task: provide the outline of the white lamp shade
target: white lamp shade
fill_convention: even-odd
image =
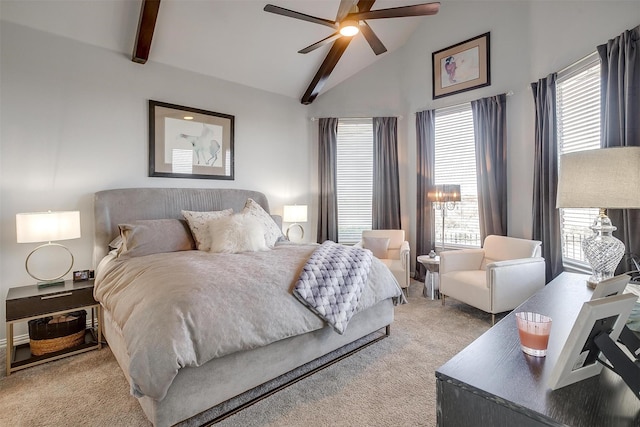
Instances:
[[[70,211],[50,212],[22,213],[16,214],[16,222],[17,242],[22,243],[45,242],[73,239],[81,237],[79,211]]]
[[[558,180],[557,207],[562,208],[640,208],[640,147],[617,147],[582,151],[561,155]]]
[[[285,205],[283,215],[283,222],[294,223],[307,222],[307,205]]]

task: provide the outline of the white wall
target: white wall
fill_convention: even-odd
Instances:
[[[93,223],[93,193],[103,189],[129,187],[212,187],[257,189],[267,194],[273,213],[282,214],[282,205],[292,203],[307,204],[311,201],[309,175],[309,135],[311,124],[306,118],[306,108],[297,100],[150,62],[144,65],[135,64],[125,55],[84,44],[3,21],[1,29],[1,104],[0,173],[1,179],[0,222],[0,338],[4,338],[5,299],[8,288],[34,283],[24,269],[24,260],[36,244],[16,244],[15,213],[48,210],[81,210],[82,238],[65,242],[75,256],[75,270],[92,268]],[[150,99],[235,115],[235,181],[148,177],[148,103]]]
[[[316,117],[379,115],[404,116],[399,123],[399,150],[402,165],[407,165],[402,171],[401,205],[404,229],[409,232],[411,245],[415,248],[416,162],[415,112],[439,108],[512,91],[514,95],[507,97],[508,149],[508,234],[517,237],[531,238],[534,141],[534,109],[530,83],[561,69],[596,50],[596,46],[639,24],[640,1],[568,1],[443,1],[439,13],[427,19],[402,49],[387,56],[356,76],[337,86],[321,96],[311,105],[310,114]],[[431,53],[486,32],[491,32],[491,86],[433,100],[432,89]]]

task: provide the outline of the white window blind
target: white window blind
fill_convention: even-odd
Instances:
[[[351,244],[361,241],[362,230],[370,230],[372,226],[372,191],[373,169],[373,130],[372,119],[340,119],[338,124],[337,139],[337,157],[336,176],[338,216],[338,243]]]
[[[558,155],[572,152],[600,148],[600,66],[598,55],[594,53],[558,74],[556,89],[557,95]],[[588,227],[592,224],[598,213],[597,209],[564,208],[560,210],[563,261],[567,264],[587,264],[582,249],[582,240],[593,232]]]
[[[435,129],[435,184],[459,184],[461,189],[461,199],[453,210],[435,210],[436,245],[441,247],[443,239],[442,230],[442,214],[445,213],[444,241],[445,246],[464,246],[481,247],[480,239],[475,148],[473,119],[470,103],[452,108],[436,110]]]

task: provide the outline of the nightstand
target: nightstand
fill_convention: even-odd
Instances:
[[[427,255],[422,255],[417,257],[417,261],[424,265],[427,270],[425,278],[425,285],[423,291],[423,296],[426,297],[430,296],[432,300],[439,297],[439,284],[438,279],[440,258],[441,257],[437,256],[433,258]]]
[[[6,325],[7,329],[6,348],[6,373],[8,377],[12,372],[53,360],[87,351],[101,348],[102,335],[100,322],[101,307],[93,297],[94,280],[74,282],[69,280],[59,286],[40,288],[34,285],[10,288],[6,300]],[[48,316],[59,315],[82,309],[91,309],[91,328],[86,329],[84,343],[73,347],[39,356],[31,355],[29,343],[14,346],[13,342],[14,338],[13,333],[14,324]]]

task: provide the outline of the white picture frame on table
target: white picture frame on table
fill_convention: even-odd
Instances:
[[[622,294],[608,297],[595,299],[584,303],[572,328],[549,378],[548,385],[553,391],[571,384],[599,374],[604,366],[597,360],[603,356],[593,340],[599,333],[606,331],[613,341],[617,340],[637,299],[634,294]]]
[[[605,297],[621,294],[630,280],[630,276],[626,274],[622,274],[599,282],[593,292],[591,299],[592,300]]]

